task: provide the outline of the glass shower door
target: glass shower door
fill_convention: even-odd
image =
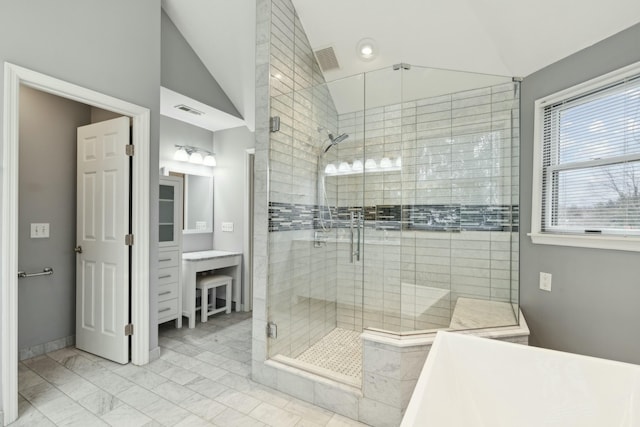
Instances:
[[[338,117],[336,132],[328,136],[330,144],[322,150],[325,167],[324,179],[327,184],[329,205],[333,207],[336,243],[337,326],[345,336],[352,335],[351,341],[359,343],[359,334],[362,330],[363,267],[364,253],[364,224],[365,210],[363,206],[363,189],[365,168],[364,145],[363,86],[364,78],[362,74],[328,83],[329,92],[335,104]]]

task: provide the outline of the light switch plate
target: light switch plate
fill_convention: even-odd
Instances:
[[[50,233],[49,229],[50,225],[49,223],[30,223],[30,238],[50,238]]]
[[[233,232],[234,228],[234,223],[232,222],[222,222],[221,227],[223,232]]]
[[[551,291],[552,279],[552,274],[548,273],[540,272],[540,275],[539,286],[541,290],[549,291],[550,292]]]

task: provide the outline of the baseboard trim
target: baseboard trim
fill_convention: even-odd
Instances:
[[[160,358],[161,352],[160,348],[159,346],[155,348],[149,351],[149,362],[150,363]]]
[[[57,350],[75,345],[75,335],[69,335],[71,336],[64,337],[51,341],[33,346],[24,348],[19,350],[19,359],[20,361],[28,359],[42,355]]]

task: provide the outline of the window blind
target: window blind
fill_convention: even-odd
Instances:
[[[617,234],[640,234],[640,74],[547,106],[543,110],[542,201],[541,232]]]

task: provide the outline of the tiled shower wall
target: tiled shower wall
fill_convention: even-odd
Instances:
[[[296,211],[300,224],[309,221],[313,223],[313,208],[317,203],[317,177],[318,157],[323,143],[327,142],[327,131],[335,132],[338,124],[337,113],[300,22],[290,0],[272,0],[271,7],[270,69],[270,115],[280,117],[280,129],[269,134],[269,206],[282,206],[286,212]],[[312,239],[313,231],[300,231],[298,226],[275,233],[269,233],[268,308],[269,320],[277,325],[277,338],[270,341],[269,353],[295,357],[335,327],[337,322],[336,299],[336,253],[329,247],[314,249]]]
[[[280,117],[280,131],[270,133],[263,122],[257,124],[256,167],[266,171],[257,197],[267,194],[269,235],[264,236],[267,254],[260,272],[267,276],[264,284],[265,312],[261,317],[278,325],[278,338],[269,340],[269,354],[295,357],[334,327],[360,330],[366,326],[398,331],[447,327],[457,296],[517,302],[517,244],[512,232],[517,231],[518,179],[518,84],[507,84],[338,115],[305,35],[290,0],[258,1],[257,89],[268,80],[268,103],[258,89],[257,106],[269,107],[269,115]],[[323,188],[317,177],[327,163],[372,158],[379,162],[382,157],[401,158],[401,171],[325,178],[328,204],[334,206],[333,217],[343,220],[327,232],[318,220]],[[349,210],[362,209],[365,215],[361,259],[351,263],[346,219]],[[349,138],[331,150],[319,163],[319,154],[328,143],[327,133],[349,133]],[[317,248],[312,237],[318,232],[329,241]],[[264,226],[258,214],[257,227]]]
[[[316,179],[318,145],[327,144],[318,127],[337,133],[347,127],[346,116],[338,117],[327,93],[320,84],[322,79],[290,0],[256,0],[257,17],[256,72],[256,147],[255,177],[252,377],[259,382],[349,417],[373,424],[385,424],[400,417],[402,405],[393,406],[388,396],[409,395],[404,386],[390,391],[385,378],[377,381],[371,373],[389,376],[389,364],[396,366],[400,352],[413,352],[414,347],[374,354],[378,368],[364,373],[377,384],[382,384],[384,402],[371,397],[371,381],[365,383],[361,392],[298,372],[268,359],[279,353],[294,356],[316,337],[339,324],[359,330],[363,317],[369,324],[421,328],[448,321],[451,304],[442,304],[441,312],[432,311],[430,320],[415,317],[430,300],[436,308],[445,290],[438,284],[456,283],[456,293],[486,286],[486,275],[508,270],[512,263],[511,279],[517,279],[517,243],[506,243],[507,231],[476,227],[496,222],[497,216],[479,206],[498,202],[458,202],[460,232],[430,230],[434,219],[449,221],[456,211],[443,216],[441,207],[433,207],[434,199],[421,200],[411,195],[426,192],[431,196],[438,196],[442,181],[434,175],[447,168],[435,150],[423,169],[402,169],[400,182],[391,175],[366,176],[365,185],[383,185],[383,200],[364,199],[363,191],[347,186],[348,192],[361,191],[360,198],[343,193],[345,186],[327,182],[328,197],[344,197],[336,211],[346,213],[353,200],[361,200],[356,206],[376,207],[366,215],[365,248],[360,262],[350,263],[346,229],[338,225],[329,232],[322,231],[321,222],[312,220],[318,211]],[[389,107],[383,111],[401,108],[399,133],[385,122],[382,133],[388,138],[370,142],[392,156],[399,152],[405,165],[411,166],[411,151],[420,165],[419,140],[441,138],[445,135],[422,135],[430,126],[420,121],[420,115],[429,113],[415,101],[415,124],[411,123],[413,106]],[[502,201],[499,209],[517,207],[518,160],[511,162],[512,201]],[[348,140],[328,153],[332,162],[342,158],[338,149],[347,149],[359,136],[354,131]],[[278,339],[266,339],[265,330],[270,320],[278,324]],[[269,131],[269,117],[281,115],[281,131],[273,133]],[[333,237],[318,249],[312,241],[315,232]],[[511,158],[517,160],[517,127],[512,127],[513,144]],[[397,202],[392,200],[406,183],[409,193]],[[422,149],[444,150],[444,159],[449,151],[435,143]],[[409,316],[398,319],[398,308],[407,308]],[[364,273],[365,294],[357,288]],[[509,245],[515,245],[516,252],[507,255]],[[365,129],[363,120],[359,138],[361,142]],[[406,368],[402,361],[393,371]],[[415,131],[415,146],[412,138],[404,138]],[[350,162],[357,157],[353,154],[344,158]],[[402,225],[396,225],[399,210]],[[517,302],[517,287],[511,287]],[[388,296],[390,304],[379,304]],[[410,367],[418,366],[410,357]],[[403,220],[405,210],[412,213]]]
[[[364,242],[360,269],[349,262],[349,242],[339,244],[338,263],[338,327],[360,330],[364,327],[373,327],[396,331],[407,331],[447,327],[456,301],[459,296],[517,303],[518,271],[517,223],[518,219],[519,96],[517,82],[339,115],[339,130],[351,136],[336,148],[337,158],[328,160],[337,166],[342,161],[390,158],[393,163],[401,156],[402,170],[326,177],[330,203],[355,211],[364,206]]]

